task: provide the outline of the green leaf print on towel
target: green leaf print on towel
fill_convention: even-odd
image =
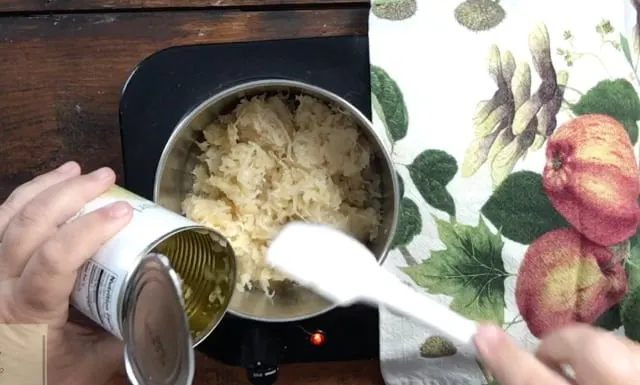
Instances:
[[[620,317],[627,337],[640,343],[640,234],[637,234],[630,239],[630,253],[628,258],[625,262],[625,267],[627,275],[628,293],[620,308]]]
[[[416,157],[408,167],[412,179],[417,189],[428,204],[435,208],[445,212],[452,216],[455,216],[455,204],[452,197],[446,188],[448,184],[454,177],[458,170],[457,162],[455,158],[444,151],[438,150],[425,150]]]
[[[633,144],[637,143],[638,137],[638,130],[637,121],[640,120],[640,99],[632,84],[625,79],[616,79],[614,80],[605,80],[601,81],[581,97],[578,102],[572,105],[571,109],[576,115],[597,114],[607,115],[619,121],[625,128]]]
[[[505,293],[504,279],[509,275],[505,270],[502,255],[503,242],[500,236],[492,233],[481,218],[477,226],[454,224],[435,218],[440,239],[444,243],[446,250],[432,251],[430,258],[418,264],[403,268],[403,270],[416,284],[432,294],[443,294],[453,297],[450,308],[473,320],[492,322],[502,325],[504,323]]]
[[[531,66],[525,62],[517,62],[510,51],[501,52],[494,44],[490,49],[488,60],[488,71],[498,87],[491,99],[479,102],[473,114],[472,121],[475,137],[466,151],[462,167],[462,177],[472,177],[485,162],[490,166],[492,182],[495,189],[512,172],[517,162],[525,156],[528,151],[535,151],[542,147],[547,137],[551,135],[557,126],[557,115],[560,110],[569,76],[567,71],[556,71],[551,60],[550,41],[546,25],[540,23],[529,33],[529,47],[533,66],[541,80],[540,86],[532,92],[532,79]]]
[[[417,10],[417,0],[372,0],[372,13],[379,18],[396,21],[407,19],[413,16]]]
[[[640,234],[636,233],[630,240],[630,251],[629,258],[625,262],[625,267],[628,279],[628,284],[630,288],[640,286]]]
[[[628,64],[633,68],[635,65],[633,61],[630,45],[628,39],[622,34],[620,34],[620,41],[619,43],[622,51]]]
[[[544,190],[541,175],[530,171],[521,171],[512,174],[496,189],[480,211],[496,228],[500,229],[502,235],[516,242],[523,244],[529,244],[543,234],[551,230],[569,226],[568,222],[558,213],[549,200]]]
[[[622,323],[624,327],[625,335],[629,338],[640,343],[640,285],[630,289],[629,293],[621,305],[621,315]]]
[[[404,138],[407,134],[409,122],[408,112],[401,89],[385,70],[372,64],[371,67],[371,78],[372,100],[373,107],[379,117],[383,123],[390,141],[393,143]]]
[[[611,47],[620,52],[629,68],[630,74],[627,79],[620,78],[603,80],[583,95],[579,91],[575,90],[582,97],[574,104],[568,103],[572,112],[577,115],[594,114],[602,114],[610,116],[619,121],[625,128],[633,144],[638,141],[638,128],[637,123],[640,118],[640,98],[631,82],[640,87],[640,80],[636,74],[640,58],[636,49],[632,51],[629,40],[624,34],[618,33],[610,21],[603,18],[595,28],[595,32],[600,39],[601,47]],[[567,66],[573,66],[579,61],[585,58],[595,59],[606,73],[611,74],[612,72],[607,66],[608,60],[602,55],[602,51],[594,52],[583,52],[576,50],[576,36],[568,29],[564,34],[565,45],[556,50],[558,55],[562,56]]]
[[[613,331],[616,330],[622,326],[620,311],[620,306],[616,306],[611,309],[599,317],[593,325],[594,325],[609,331]]]
[[[505,19],[506,13],[503,7],[499,4],[499,0],[466,0],[458,5],[454,11],[454,15],[459,24],[468,29],[474,32],[486,31],[495,28]]]
[[[391,249],[408,245],[422,230],[422,224],[421,215],[418,207],[415,202],[408,198],[402,198],[400,208],[399,218],[396,232],[391,245]]]
[[[424,358],[438,358],[451,356],[457,354],[457,349],[451,342],[444,338],[440,336],[429,336],[423,343],[420,347],[420,355]]]
[[[422,218],[417,204],[411,199],[404,197],[404,182],[401,176],[397,172],[396,175],[399,187],[399,194],[401,199],[399,216],[397,228],[394,238],[391,245],[391,249],[402,248],[410,243],[422,230]],[[402,253],[407,257],[407,250],[401,249]]]

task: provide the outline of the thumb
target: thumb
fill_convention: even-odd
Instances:
[[[544,365],[531,354],[519,348],[501,328],[493,325],[484,325],[479,328],[474,341],[481,359],[487,368],[495,377],[501,385],[520,385],[530,383],[533,378],[536,383],[548,385],[568,385],[564,378]]]

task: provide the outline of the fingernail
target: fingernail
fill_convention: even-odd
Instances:
[[[92,172],[91,175],[92,176],[100,180],[109,178],[112,174],[112,172],[109,168],[105,167],[99,169]]]
[[[62,173],[69,173],[73,171],[77,168],[77,164],[75,162],[71,161],[69,162],[67,162],[60,166],[57,171],[61,172]]]
[[[487,357],[490,353],[490,352],[501,344],[504,338],[505,334],[502,328],[498,327],[494,325],[481,325],[478,329],[474,340],[477,348],[482,357]]]
[[[111,204],[108,208],[108,213],[110,217],[115,219],[123,217],[127,215],[128,215],[131,210],[131,206],[128,203],[124,202],[118,202]]]

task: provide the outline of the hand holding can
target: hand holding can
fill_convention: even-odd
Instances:
[[[137,385],[154,379],[175,384],[190,384],[193,377],[193,344],[198,344],[213,330],[225,312],[235,280],[235,259],[233,251],[226,241],[213,230],[202,227],[114,185],[115,174],[106,167],[82,176],[78,163],[70,162],[19,187],[0,206],[0,309],[0,325],[34,326],[20,329],[22,333],[32,330],[40,334],[36,346],[41,352],[46,341],[46,354],[30,354],[20,361],[30,370],[8,370],[2,377],[14,382],[37,382],[45,377],[52,383],[105,383],[122,364],[122,339],[125,344],[125,362],[130,381]],[[99,330],[77,317],[70,303],[106,330]],[[8,373],[16,373],[20,377],[10,380]],[[182,297],[179,282],[184,282]],[[33,366],[38,359],[42,366]]]
[[[235,283],[235,256],[229,243],[215,230],[204,227],[117,186],[113,186],[103,194],[85,205],[71,221],[118,201],[126,201],[133,209],[133,216],[129,224],[103,246],[80,270],[71,298],[72,305],[112,334],[125,342],[125,361],[130,380],[156,376],[161,378],[182,373],[187,377],[175,377],[176,383],[186,383],[184,378],[193,377],[193,353],[190,345],[197,345],[209,335],[221,320],[229,304]]]
[[[78,163],[69,162],[16,188],[0,206],[0,308],[0,324],[12,330],[20,324],[30,328],[20,328],[23,333],[34,329],[42,334],[34,352],[24,357],[21,350],[28,348],[30,337],[23,334],[19,344],[9,345],[2,334],[4,359],[0,365],[6,369],[2,377],[10,383],[36,383],[46,377],[50,383],[90,383],[98,385],[106,383],[122,364],[122,343],[105,332],[74,318],[74,312],[69,307],[69,298],[79,269],[101,245],[125,227],[132,215],[131,205],[121,202],[106,206],[72,222],[66,223],[85,203],[97,197],[113,185],[116,177],[107,167],[82,176]],[[10,354],[19,354],[14,360],[6,360]],[[46,353],[41,350],[46,335]],[[103,377],[96,377],[94,373],[101,373]],[[41,359],[42,365],[34,364]]]

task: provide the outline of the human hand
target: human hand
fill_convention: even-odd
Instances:
[[[639,382],[640,376],[640,345],[606,331],[582,324],[576,324],[550,334],[543,338],[535,355],[520,349],[501,328],[487,325],[481,326],[475,337],[475,343],[482,360],[488,370],[493,374],[500,385],[626,385]],[[562,370],[563,365],[569,365],[575,373],[575,379],[566,378]]]
[[[17,188],[0,207],[0,324],[48,324],[47,344],[48,382],[53,385],[104,384],[122,366],[123,344],[86,319],[77,322],[83,318],[69,308],[69,298],[75,282],[77,271],[104,243],[110,239],[131,220],[132,210],[128,204],[119,202],[83,216],[67,223],[86,203],[97,197],[115,183],[115,173],[106,167],[82,176],[78,163],[70,162],[53,171],[44,174]]]

